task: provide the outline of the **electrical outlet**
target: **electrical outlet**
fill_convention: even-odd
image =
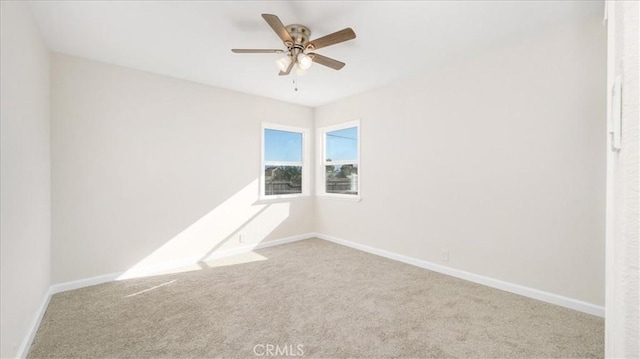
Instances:
[[[244,234],[242,232],[240,235],[239,233],[238,240],[239,238],[239,243],[244,243],[246,239]]]
[[[447,249],[441,249],[440,253],[442,261],[449,261],[449,250]]]

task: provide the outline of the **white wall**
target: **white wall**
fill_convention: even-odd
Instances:
[[[312,128],[313,109],[91,61],[59,54],[52,54],[52,118],[53,282],[58,283],[157,265],[185,258],[201,258],[213,252],[261,241],[282,238],[313,231],[312,199],[257,204],[260,160],[261,121]],[[239,234],[244,235],[244,243],[239,243]]]
[[[50,159],[49,132],[49,55],[26,3],[1,1],[0,5],[1,21],[0,37],[1,49],[0,65],[1,169],[1,199],[0,284],[1,358],[16,356],[46,297],[50,282]]]
[[[611,1],[607,4],[609,9],[608,24],[609,47],[608,76],[609,86],[613,85],[616,77],[620,76],[622,80],[622,115],[621,148],[619,152],[608,151],[607,164],[608,175],[607,210],[607,283],[606,357],[611,358],[640,358],[640,222],[640,177],[639,161],[640,149],[639,68],[640,60],[639,56],[640,8],[638,2],[615,2]]]
[[[357,118],[361,119],[361,203],[319,198],[316,202],[316,231],[339,238],[598,305],[604,304],[605,122],[606,41],[602,18],[598,16],[587,23],[570,25],[502,48],[491,49],[432,72],[315,109],[316,128]],[[450,260],[445,262],[440,259],[440,249],[450,250]]]

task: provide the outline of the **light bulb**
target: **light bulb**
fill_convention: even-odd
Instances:
[[[287,56],[285,56],[281,58],[277,60],[276,59],[276,64],[281,71],[285,72],[291,63],[292,61],[291,57]]]
[[[304,76],[306,74],[306,70],[302,68],[301,67],[299,63],[298,62],[298,66],[296,66],[296,75],[299,76]]]
[[[303,53],[299,53],[301,54],[298,54],[297,58],[299,66],[302,70],[305,70],[311,67],[312,61],[311,57]]]

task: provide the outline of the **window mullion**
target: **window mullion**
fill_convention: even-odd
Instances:
[[[354,164],[358,164],[358,161],[356,160],[342,160],[338,161],[324,161],[325,165],[337,165]]]
[[[272,161],[268,161],[263,164],[266,166],[275,166],[282,167],[280,166],[293,167],[302,167],[303,165],[303,163],[299,162],[280,162]]]

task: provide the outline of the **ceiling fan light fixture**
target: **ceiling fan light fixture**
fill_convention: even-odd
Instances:
[[[311,66],[312,62],[312,58],[309,56],[301,52],[301,53],[298,54],[297,59],[298,64],[299,68],[303,70],[307,70]]]
[[[315,39],[310,39],[311,33],[310,29],[303,25],[297,24],[289,25],[285,27],[281,20],[276,15],[270,14],[262,14],[263,18],[283,43],[286,49],[232,49],[232,53],[247,54],[259,54],[274,53],[288,55],[275,61],[278,69],[280,69],[279,76],[283,76],[290,75],[295,66],[297,74],[302,74],[305,70],[309,69],[314,62],[335,70],[341,70],[346,64],[336,60],[314,52],[315,50],[352,40],[356,38],[355,32],[349,27]]]
[[[287,56],[285,56],[275,61],[278,68],[282,71],[286,71],[292,61],[291,57]]]

